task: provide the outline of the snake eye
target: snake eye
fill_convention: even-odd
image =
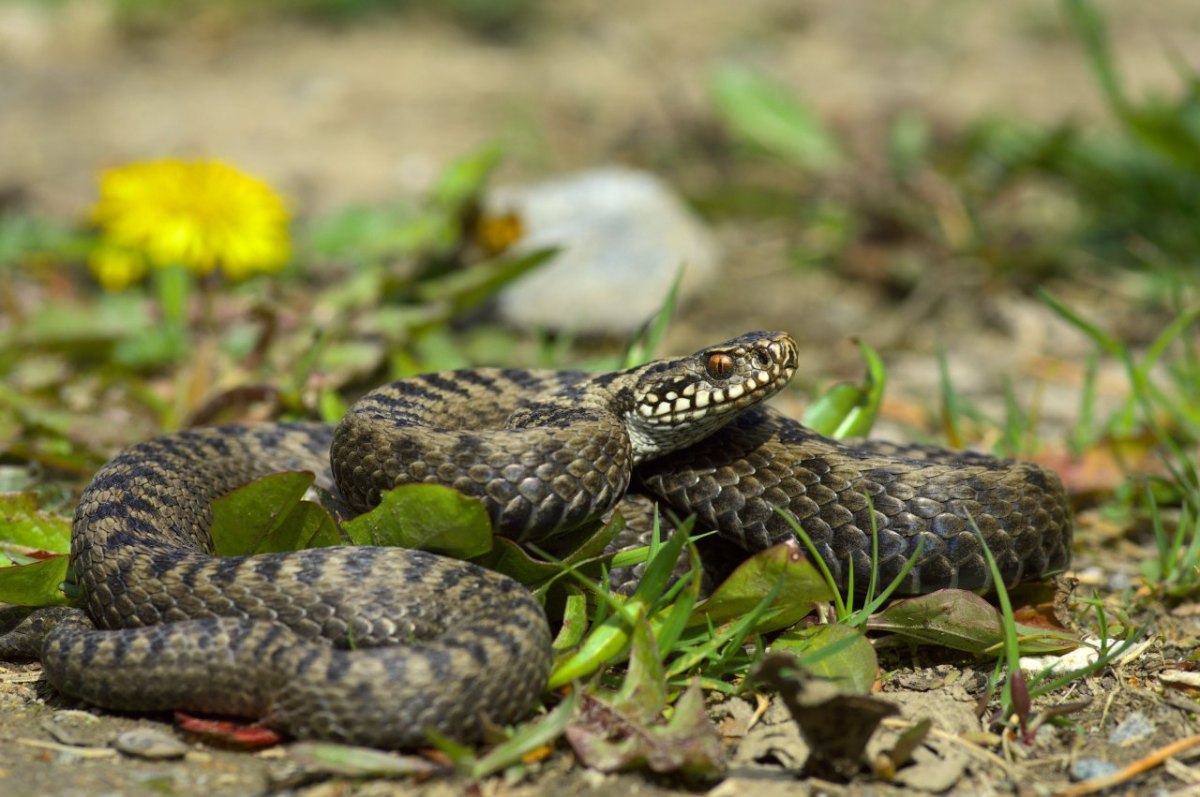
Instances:
[[[717,353],[709,356],[706,363],[706,370],[709,376],[715,379],[727,379],[733,372],[735,367],[733,357],[727,354],[721,353]]]

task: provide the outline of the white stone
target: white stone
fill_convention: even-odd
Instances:
[[[525,235],[511,250],[517,254],[552,246],[561,248],[553,259],[506,288],[498,297],[498,312],[507,322],[520,327],[557,329],[578,333],[625,336],[637,330],[660,308],[680,267],[685,269],[680,291],[681,302],[712,284],[718,275],[718,251],[711,234],[668,186],[651,174],[620,167],[603,167],[527,186],[497,188],[484,199],[485,214],[518,213]]]

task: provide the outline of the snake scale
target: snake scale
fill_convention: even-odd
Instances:
[[[211,500],[258,477],[283,470],[310,470],[356,512],[377,505],[382,491],[400,483],[436,481],[483,500],[497,532],[521,541],[541,540],[611,511],[632,486],[750,552],[794,534],[774,508],[792,511],[836,575],[844,581],[850,564],[860,586],[874,566],[885,583],[921,545],[919,557],[901,590],[910,594],[951,586],[986,590],[992,581],[970,522],[977,523],[1009,584],[1067,567],[1072,533],[1067,499],[1057,476],[1035,465],[946,451],[834,443],[757,404],[784,386],[797,367],[796,345],[786,334],[757,332],[681,357],[607,374],[486,368],[429,374],[394,383],[363,396],[337,428],[305,423],[225,426],[185,431],[132,446],[100,470],[82,496],[73,523],[71,563],[82,597],[81,608],[40,609],[0,640],[0,657],[39,656],[48,682],[60,692],[108,708],[144,711],[179,709],[253,718],[288,735],[395,748],[424,745],[430,731],[465,741],[479,739],[487,726],[520,719],[544,688],[550,665],[550,629],[539,603],[515,581],[479,567],[418,551],[370,547],[338,547],[222,559],[211,554]],[[871,561],[871,512],[878,535],[879,560]]]

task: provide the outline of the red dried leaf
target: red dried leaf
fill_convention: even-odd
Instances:
[[[177,710],[174,714],[177,725],[181,730],[199,736],[206,743],[217,746],[242,750],[259,750],[279,744],[282,740],[281,736],[274,731],[260,726],[234,721],[197,717]]]

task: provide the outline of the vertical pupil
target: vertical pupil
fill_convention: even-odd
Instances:
[[[724,354],[714,354],[710,356],[708,363],[708,370],[711,376],[720,378],[727,376],[732,372],[733,368],[732,358]]]

